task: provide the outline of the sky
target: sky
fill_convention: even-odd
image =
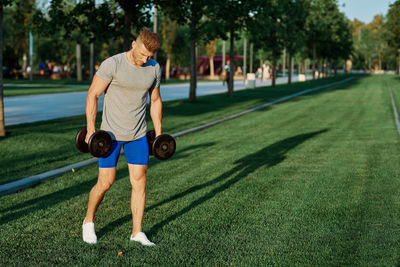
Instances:
[[[389,8],[389,4],[392,4],[396,0],[339,0],[338,2],[340,11],[344,12],[347,18],[351,20],[357,19],[365,23],[370,23],[375,15],[386,15]],[[343,4],[345,5],[343,8]]]

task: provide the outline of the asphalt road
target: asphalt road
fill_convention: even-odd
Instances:
[[[87,92],[82,92],[61,93],[53,94],[46,94],[27,96],[5,97],[4,100],[5,126],[52,119],[84,114],[85,112],[85,104]],[[165,101],[188,98],[189,94],[189,83],[181,84],[165,85],[161,86],[161,94],[163,101]],[[196,95],[198,96],[221,93],[227,91],[226,84],[224,87],[220,80],[215,82],[198,82]],[[242,90],[246,88],[244,81],[235,81],[234,90]],[[265,81],[257,80],[256,86],[264,86],[272,84],[270,80]],[[288,82],[287,78],[277,78],[277,84]],[[103,107],[103,95],[99,100],[99,112]],[[292,81],[296,81],[296,76]]]

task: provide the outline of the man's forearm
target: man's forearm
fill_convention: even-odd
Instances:
[[[151,101],[150,112],[156,134],[156,136],[160,135],[162,132],[162,103],[161,99],[159,100],[152,102]]]
[[[88,132],[91,131],[95,131],[95,123],[97,112],[98,104],[98,100],[96,96],[91,94],[88,94],[86,101],[86,112],[87,128]]]

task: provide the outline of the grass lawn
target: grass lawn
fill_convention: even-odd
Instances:
[[[177,153],[168,162],[151,159],[148,173],[147,202],[143,226],[146,233],[158,246],[149,249],[129,241],[131,218],[129,206],[130,188],[127,169],[121,156],[115,183],[106,196],[97,214],[95,225],[100,242],[92,247],[81,242],[81,224],[85,213],[88,193],[97,176],[97,166],[91,166],[72,172],[19,193],[0,197],[0,265],[123,265],[210,265],[261,266],[270,265],[291,266],[296,265],[319,266],[333,265],[370,266],[395,266],[400,264],[400,170],[398,166],[400,159],[399,135],[396,130],[389,92],[391,87],[398,106],[400,102],[400,80],[392,76],[370,76],[282,103],[177,139]],[[299,90],[307,83],[269,89],[239,92],[225,107],[217,96],[202,98],[192,109],[184,108],[189,103],[177,101],[167,105],[166,126],[175,131],[203,121],[262,102]],[[37,125],[59,137],[70,146],[71,137],[62,136],[83,121],[81,116]],[[27,125],[12,129],[10,137],[1,140],[0,144],[17,136]],[[200,113],[202,105],[207,112]],[[209,108],[212,102],[216,108]],[[26,159],[33,161],[33,155]]]
[[[61,93],[83,91],[87,91],[89,87],[89,81],[82,81],[80,82],[73,79],[53,80],[48,79],[32,80],[24,79],[18,80],[4,79],[4,97],[18,96],[29,95],[44,94]],[[189,83],[189,80],[171,79],[167,81],[162,81],[161,85],[172,84]],[[216,81],[210,80],[199,79],[198,82],[214,82]]]
[[[0,138],[0,184],[2,184],[25,177],[34,175],[70,164],[90,157],[90,155],[81,153],[74,147],[74,140],[76,132],[87,123],[84,115],[41,122],[17,125],[7,127],[7,138]],[[235,92],[235,98],[229,99],[223,94],[199,97],[197,103],[191,103],[186,100],[173,101],[164,103],[163,131],[167,133],[173,133],[213,121],[244,110],[299,91],[343,79],[345,77],[337,77],[321,80],[294,84],[290,86],[286,85],[280,85],[274,88],[267,87]],[[97,116],[98,128],[101,118],[101,113]],[[149,128],[153,127],[151,121],[148,117]]]

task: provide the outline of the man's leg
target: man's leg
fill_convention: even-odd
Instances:
[[[139,242],[145,246],[156,246],[153,242],[149,241],[146,235],[142,231],[142,221],[145,207],[146,191],[145,193],[146,181],[146,177],[147,165],[140,165],[128,164],[129,167],[130,179],[132,186],[131,200],[132,220],[132,232],[130,240]]]
[[[142,219],[144,214],[146,194],[145,190],[146,184],[146,174],[148,166],[146,165],[138,165],[128,164],[129,168],[129,172],[130,180],[132,187],[131,200],[132,220],[133,224],[132,231],[132,235],[133,237],[140,232],[142,232]]]
[[[90,222],[94,222],[94,217],[98,207],[103,199],[105,194],[109,189],[115,181],[116,173],[116,167],[112,168],[99,168],[99,174],[97,183],[93,187],[90,192],[89,196],[87,213],[84,222],[86,223]]]
[[[105,194],[114,182],[116,174],[116,167],[113,168],[99,168],[99,173],[98,180],[95,186],[91,190],[89,196],[87,213],[82,226],[82,233],[83,241],[90,244],[97,244],[97,238],[94,227],[94,217],[98,207],[103,199]]]

